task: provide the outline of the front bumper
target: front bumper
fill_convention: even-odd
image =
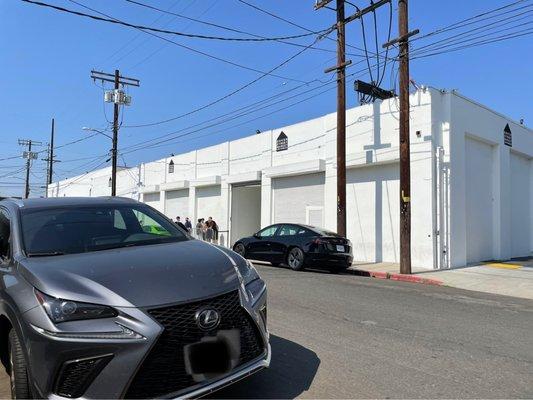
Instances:
[[[61,332],[108,332],[116,330],[117,323],[142,335],[143,339],[96,339],[64,337],[45,333],[50,327],[41,308],[37,307],[25,313],[22,325],[22,333],[26,347],[30,381],[35,395],[41,398],[62,399],[66,398],[57,394],[57,379],[64,364],[69,361],[112,355],[106,364],[92,380],[79,398],[120,398],[124,397],[142,365],[162,335],[164,328],[144,310],[132,308],[118,308],[120,316],[103,320],[79,321],[60,324]],[[252,306],[241,288],[239,292],[240,305],[248,314],[260,335],[264,350],[260,356],[244,364],[239,365],[225,375],[204,381],[176,392],[169,393],[164,397],[196,397],[207,394],[230,384],[269,366],[271,354],[268,331],[260,311],[266,304],[266,291]]]

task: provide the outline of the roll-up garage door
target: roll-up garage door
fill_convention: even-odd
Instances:
[[[533,201],[530,191],[531,182],[530,171],[530,160],[516,153],[511,153],[510,165],[511,167],[511,194],[510,198],[511,202],[511,245],[512,257],[518,257],[530,255],[533,250],[531,247],[531,205]]]
[[[309,210],[312,210],[312,219],[315,224],[320,221],[323,226],[323,217],[317,217],[317,212],[323,212],[324,202],[324,191],[325,177],[324,173],[317,173],[302,175],[276,178],[272,179],[273,197],[273,207],[274,223],[279,223],[286,222],[307,224],[309,217]]]
[[[399,212],[398,208],[399,190],[399,163],[394,163],[350,169],[347,172],[347,235],[352,242],[354,259],[358,261],[375,262],[399,262]]]
[[[145,193],[143,196],[143,202],[152,207],[160,211],[162,211],[160,208],[160,194],[159,192],[156,192],[152,193]]]
[[[210,186],[208,187],[200,187],[196,188],[197,206],[197,218],[203,218],[207,220],[211,216],[218,224],[220,229],[222,229],[221,225],[222,221],[222,213],[221,190],[220,186]]]
[[[178,216],[180,216],[182,221],[184,221],[186,217],[190,217],[189,212],[189,190],[187,189],[180,190],[166,191],[165,208],[165,215],[170,218],[174,219]]]
[[[471,263],[493,259],[493,254],[493,178],[492,174],[493,166],[493,147],[487,143],[471,138],[466,138],[465,150],[466,158],[466,246],[467,263]]]

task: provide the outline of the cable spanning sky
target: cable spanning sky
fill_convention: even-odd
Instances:
[[[322,71],[335,63],[335,33],[330,30],[336,14],[328,9],[313,11],[313,0],[266,2],[255,0],[52,0],[32,1],[6,0],[0,3],[0,63],[2,70],[0,81],[0,116],[3,122],[0,137],[0,195],[22,194],[23,159],[12,158],[23,151],[17,144],[18,137],[48,142],[52,116],[56,122],[57,160],[54,179],[80,174],[105,163],[110,145],[107,137],[82,130],[83,126],[106,130],[112,117],[112,107],[103,103],[103,87],[89,78],[91,68],[111,73],[118,67],[123,75],[139,79],[141,87],[127,89],[133,99],[132,106],[122,109],[119,145],[120,161],[129,165],[187,151],[315,117],[335,110],[335,81]],[[533,125],[531,65],[533,61],[533,0],[438,1],[412,0],[410,4],[410,27],[422,31],[412,44],[411,78],[419,84],[454,89],[516,120],[524,119],[527,126]],[[354,21],[347,28],[347,58],[354,63],[348,70],[348,107],[358,105],[358,99],[353,90],[353,79],[370,80],[370,71],[386,90],[394,87],[397,49],[385,54],[381,46],[389,37],[390,8],[386,5],[364,18],[365,42],[361,23]],[[44,181],[45,164],[37,160],[33,165],[31,178],[35,195]],[[393,1],[392,37],[396,37],[396,1]],[[361,8],[369,4],[368,0],[358,0],[353,3]],[[347,15],[356,9],[347,4]]]

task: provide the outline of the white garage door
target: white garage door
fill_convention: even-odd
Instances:
[[[467,263],[473,263],[493,259],[493,202],[492,198],[493,194],[492,172],[493,166],[493,149],[491,145],[485,143],[471,138],[466,138],[466,151],[465,155],[466,161],[466,247]]]
[[[511,153],[511,159],[510,161],[511,169],[511,245],[512,257],[528,256],[533,249],[530,247],[532,235],[530,221],[531,206],[532,202],[530,191],[530,161],[526,158],[517,154]]]
[[[399,164],[378,165],[347,170],[347,231],[348,237],[352,242],[354,259],[358,261],[375,262],[398,262],[399,258]]]
[[[165,215],[170,218],[174,219],[180,215],[182,222],[185,221],[185,217],[190,217],[189,212],[189,190],[187,189],[180,190],[166,191],[165,208]]]
[[[156,209],[160,211],[162,211],[160,205],[160,194],[159,192],[156,192],[152,193],[147,193],[143,194],[143,202]]]
[[[308,212],[307,210],[311,207],[314,212],[313,223],[321,219],[316,218],[316,210],[323,209],[324,203],[324,189],[325,177],[324,173],[318,173],[304,175],[276,178],[272,179],[273,197],[273,207],[274,223],[286,222],[307,224]]]
[[[226,229],[221,227],[222,218],[221,190],[220,186],[211,186],[207,187],[201,187],[196,189],[197,205],[197,219],[201,218],[208,219],[208,217],[212,217],[218,224],[220,229]]]

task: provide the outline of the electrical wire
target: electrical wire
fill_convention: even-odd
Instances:
[[[21,1],[36,5],[53,9],[59,11],[82,17],[89,18],[97,21],[111,23],[142,30],[190,38],[212,40],[242,42],[263,42],[285,40],[296,39],[324,33],[328,28],[315,32],[311,32],[303,34],[277,37],[251,38],[226,37],[197,34],[191,34],[177,31],[169,30],[134,24],[112,18],[105,18],[72,10],[62,7],[34,0],[21,0]]]
[[[501,30],[502,27],[512,24],[514,24],[525,19],[529,19],[533,14],[533,9],[520,13],[507,18],[501,19],[496,22],[493,22],[459,33],[419,47],[413,50],[413,52],[420,52],[421,50],[429,48],[439,44],[451,43],[464,40],[466,38],[474,36],[484,32],[488,32],[497,29],[499,33],[503,31],[523,26],[527,24],[520,24],[504,30]],[[476,38],[484,37],[487,34],[485,34]]]
[[[248,32],[243,30],[230,27],[190,17],[174,12],[167,10],[160,9],[160,8],[133,0],[124,0],[127,2],[156,11],[188,20],[194,22],[208,26],[214,27],[220,29],[250,36],[257,38],[265,39],[265,36],[260,35]],[[277,42],[297,47],[305,47],[305,45],[280,39],[281,40],[274,40]],[[336,50],[331,49],[327,49],[313,46],[309,49],[321,51],[325,52],[336,53]],[[345,54],[356,57],[365,57],[360,54],[350,53]],[[313,33],[312,29],[307,31],[311,34]]]
[[[253,80],[248,82],[242,86],[200,107],[170,118],[163,120],[147,123],[132,125],[125,125],[124,128],[137,128],[146,127],[164,124],[200,112],[229,98],[249,87],[272,73],[287,64],[310,48],[313,45],[323,38],[323,36],[332,32],[327,32],[319,36],[310,44],[282,62]],[[312,82],[302,82],[308,84]],[[330,31],[334,29],[331,27]]]
[[[244,0],[237,0],[237,1],[250,7],[260,12],[270,16],[281,21],[305,31],[309,32],[313,32],[312,30],[306,27],[296,23],[283,17],[277,15],[256,5]],[[346,47],[354,49],[363,52],[365,51],[362,48],[346,43]],[[336,40],[332,38],[327,39],[331,41],[336,42]],[[377,55],[370,52],[373,56]],[[348,54],[350,53],[345,53]],[[349,54],[352,55],[354,54]]]

